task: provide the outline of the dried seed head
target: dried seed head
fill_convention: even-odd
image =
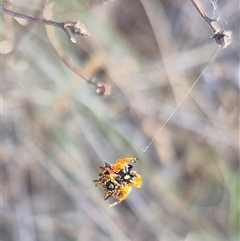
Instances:
[[[96,93],[101,96],[105,96],[110,95],[110,86],[106,84],[100,83],[98,83],[96,87]]]
[[[231,31],[227,31],[221,30],[223,31],[216,31],[215,34],[211,37],[215,40],[218,45],[224,47],[222,48],[226,48],[229,44],[230,46],[232,39],[232,33]]]

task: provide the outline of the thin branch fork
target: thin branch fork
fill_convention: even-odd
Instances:
[[[219,19],[213,19],[209,17],[200,5],[198,0],[191,0],[191,1],[199,13],[208,24],[211,28],[213,30],[214,34],[211,38],[213,38],[217,44],[223,48],[226,48],[231,42],[232,32],[230,31],[225,31],[222,26],[221,23],[219,25]],[[212,4],[215,11],[218,9],[216,5],[216,2],[214,2],[211,0],[210,1]],[[219,11],[216,12],[219,14]]]
[[[0,12],[2,12],[11,16],[24,19],[41,24],[48,25],[62,29],[65,33],[70,39],[73,43],[77,43],[76,42],[75,38],[70,35],[90,36],[89,35],[84,26],[78,22],[70,22],[72,21],[66,22],[59,22],[42,18],[37,18],[23,14],[4,8],[0,3]],[[101,96],[105,96],[110,94],[110,88],[107,84],[95,82],[95,79],[87,79],[83,76],[79,72],[63,55],[58,53],[60,58],[62,59],[64,63],[76,73],[87,81],[87,83],[91,84],[96,87],[95,88],[96,93]]]

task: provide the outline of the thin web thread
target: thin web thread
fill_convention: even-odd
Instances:
[[[209,66],[216,58],[223,48],[221,45],[214,54],[201,73],[189,89],[175,108],[166,120],[149,143],[146,147],[141,148],[142,153],[143,152],[146,152],[150,146],[162,130],[165,126],[176,111],[180,106],[185,99],[186,98],[197,83],[204,73]]]
[[[217,0],[210,0],[210,2],[213,6],[213,16],[214,14],[213,18],[216,18],[215,16],[216,14],[217,18],[217,19],[216,19],[218,22],[218,19],[222,28],[223,30],[224,28],[222,21],[223,22],[226,24],[227,24],[225,20],[223,19],[222,18],[220,14],[220,12],[217,5]]]

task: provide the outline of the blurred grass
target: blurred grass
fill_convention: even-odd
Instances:
[[[53,19],[60,21],[83,21],[90,33],[90,37],[77,38],[77,44],[72,44],[60,29],[47,28],[54,35],[65,54],[88,78],[97,77],[99,82],[105,82],[111,86],[112,95],[103,97],[98,96],[92,86],[68,68],[57,55],[45,27],[34,23],[22,23],[7,15],[1,15],[2,37],[2,151],[2,240],[138,240],[238,240],[239,236],[239,36],[237,2],[218,1],[222,17],[227,22],[226,29],[233,31],[233,43],[223,51],[204,73],[200,80],[145,153],[141,152],[141,148],[147,145],[201,72],[218,47],[209,37],[213,33],[194,8],[190,1],[156,1],[119,0],[110,3],[92,7],[98,1],[53,1]],[[113,163],[117,159],[126,156],[136,156],[141,158],[134,168],[143,175],[144,186],[140,189],[134,189],[127,200],[114,208],[108,209],[109,202],[103,200],[104,194],[102,188],[95,188],[92,182],[98,176],[99,166],[106,162]],[[44,1],[12,1],[2,3],[7,7],[26,14],[42,16]],[[205,7],[211,14],[211,4]]]

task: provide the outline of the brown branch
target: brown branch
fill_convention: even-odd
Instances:
[[[42,18],[38,18],[30,16],[13,11],[5,8],[1,5],[0,6],[0,11],[11,16],[19,18],[25,19],[28,21],[35,22],[39,24],[49,25],[55,27],[59,28],[64,31],[66,35],[70,38],[71,41],[75,43],[76,41],[71,35],[89,36],[84,26],[78,22],[59,22],[51,20],[47,20]]]

